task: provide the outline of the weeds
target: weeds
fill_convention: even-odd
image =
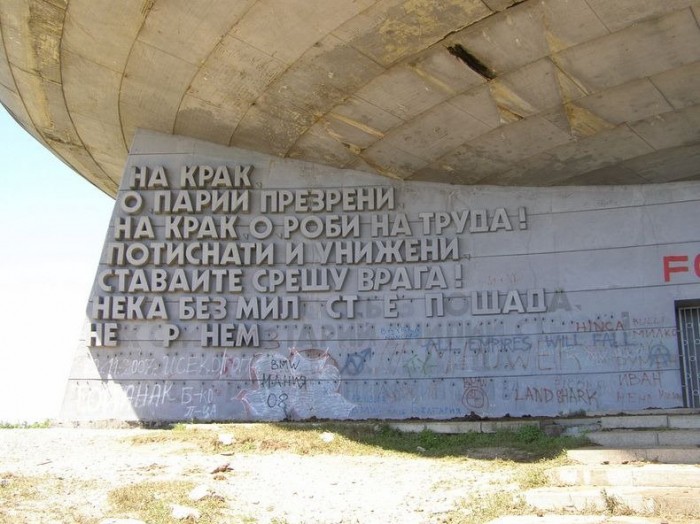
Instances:
[[[171,430],[158,430],[134,437],[132,441],[137,444],[174,442],[190,444],[207,453],[234,452],[247,453],[266,453],[285,452],[303,455],[333,454],[362,455],[412,454],[430,458],[484,458],[480,450],[498,448],[500,458],[529,462],[559,456],[565,449],[584,446],[589,442],[583,438],[546,436],[537,426],[525,426],[516,431],[499,431],[495,433],[481,433],[441,434],[426,430],[418,433],[406,433],[392,428],[385,424],[359,423],[329,423],[297,424],[293,423],[263,424],[219,425],[213,428],[200,427],[188,429],[178,426]],[[219,433],[229,433],[235,436],[234,442],[226,447],[218,439]],[[320,435],[329,433],[333,435],[333,439],[326,443]]]
[[[523,515],[531,512],[531,508],[525,503],[522,497],[510,492],[497,492],[490,495],[485,495],[473,496],[463,500],[458,506],[447,514],[442,521],[447,524],[483,524],[504,515]]]
[[[516,473],[516,481],[522,489],[531,489],[545,486],[549,484],[549,480],[546,474],[546,470],[554,466],[551,460],[547,460],[538,462],[523,468]]]
[[[605,489],[601,489],[601,495],[603,499],[606,513],[612,516],[625,516],[634,515],[635,513],[631,508],[614,495],[609,494]]]
[[[0,421],[0,429],[43,429],[51,427],[51,421],[47,419],[43,421],[37,422],[31,422],[12,423]]]
[[[200,517],[196,521],[203,524],[223,521],[222,511],[225,507],[225,503],[221,499],[208,497],[197,502],[190,501],[187,494],[194,488],[195,484],[189,481],[150,481],[119,487],[109,492],[108,499],[113,512],[123,517],[128,517],[140,519],[146,522],[169,523],[179,522],[172,515],[172,505],[177,504],[194,508],[200,512]],[[226,522],[233,522],[228,518]]]
[[[22,500],[35,497],[38,492],[37,486],[41,480],[33,477],[22,477],[11,474],[3,474],[0,480],[0,507],[8,507],[13,500]]]
[[[87,483],[79,481],[69,481],[57,478],[38,476],[22,476],[4,472],[0,477],[0,523],[31,522],[37,521],[48,522],[71,522],[77,524],[86,524],[94,522],[93,518],[85,515],[75,508],[62,506],[62,504],[51,501],[51,494],[58,493],[65,493],[71,490],[88,490]],[[32,516],[29,520],[23,520],[19,515]]]

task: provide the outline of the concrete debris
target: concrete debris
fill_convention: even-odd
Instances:
[[[188,495],[188,498],[193,501],[200,501],[206,498],[220,499],[223,500],[222,496],[216,493],[206,485],[199,485],[192,489]]]
[[[212,494],[212,493],[208,487],[204,485],[198,485],[189,492],[188,498],[193,501],[199,501],[207,497]]]
[[[233,469],[234,468],[230,467],[230,463],[226,462],[218,466],[210,471],[211,474],[221,473],[229,471],[232,471]]]
[[[235,441],[235,437],[233,435],[229,434],[219,434],[218,438],[218,442],[224,446],[228,446],[232,445]]]
[[[172,510],[171,514],[172,518],[179,520],[187,520],[185,519],[197,520],[200,518],[201,514],[199,510],[185,506],[175,504],[171,505]]]

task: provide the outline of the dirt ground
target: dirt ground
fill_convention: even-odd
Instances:
[[[492,460],[445,461],[418,457],[386,456],[303,456],[281,453],[265,455],[245,454],[205,454],[188,444],[168,442],[135,444],[131,437],[149,433],[144,429],[95,429],[51,428],[47,429],[9,429],[0,431],[0,478],[6,487],[25,478],[41,479],[42,490],[32,496],[16,497],[0,510],[0,522],[97,522],[118,516],[110,506],[107,495],[114,488],[156,480],[188,480],[208,488],[223,498],[232,522],[317,523],[415,523],[442,522],[447,512],[464,498],[496,491],[516,489],[508,467],[495,467]],[[212,469],[227,463],[230,469],[226,473],[213,474]]]

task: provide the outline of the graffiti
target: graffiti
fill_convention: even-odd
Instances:
[[[244,368],[244,363],[245,359],[238,355],[234,354],[226,354],[225,352],[223,366],[221,370],[221,377],[232,377],[238,375],[240,371]]]
[[[656,327],[650,328],[635,329],[632,334],[636,337],[649,338],[656,338],[677,337],[677,331],[676,327]]]
[[[230,376],[240,370],[243,360],[241,355],[228,352],[221,352],[217,353],[185,354],[170,353],[157,357],[134,357],[118,354],[110,356],[98,362],[98,372],[103,377],[115,378],[126,377],[143,377],[169,379],[181,376],[190,377],[194,376],[207,377],[217,377]]]
[[[602,362],[611,365],[620,370],[660,370],[678,366],[678,356],[671,352],[664,343],[659,342],[647,346],[641,343],[635,346],[614,348],[607,359],[602,359]],[[605,348],[597,348],[601,353],[605,352]]]
[[[671,275],[677,273],[690,273],[691,269],[690,259],[688,255],[670,255],[663,257],[663,272],[664,282],[669,283],[671,280]],[[692,267],[695,277],[700,277],[700,254],[698,254],[693,258]]]
[[[286,411],[287,405],[286,403],[289,398],[289,395],[285,393],[282,393],[278,395],[274,393],[270,393],[267,398],[266,403],[269,408],[281,408]]]
[[[608,347],[612,348],[633,346],[638,345],[628,339],[628,331],[611,332],[607,331],[605,332],[596,332],[592,333],[592,342],[594,346]]]
[[[487,337],[471,337],[467,339],[465,348],[473,352],[504,351],[526,351],[532,348],[533,344],[531,338],[526,335],[515,335],[513,336],[507,336],[497,337],[493,336]]]
[[[581,322],[577,321],[575,322],[576,332],[595,332],[618,331],[627,329],[626,323],[620,320],[615,321],[613,320],[603,320],[599,319],[593,320],[589,319]]]
[[[638,392],[629,392],[617,391],[616,398],[617,402],[624,406],[625,405],[631,406],[648,403],[652,401],[652,394],[647,392],[642,393]]]
[[[380,334],[385,340],[402,339],[416,339],[421,337],[422,333],[422,329],[419,324],[412,328],[407,325],[395,327],[389,326],[380,328]]]
[[[276,350],[280,348],[279,338],[279,334],[275,328],[271,328],[263,331],[263,339],[262,341],[264,350]]]
[[[150,353],[140,349],[94,354],[101,377],[116,380],[127,376],[133,381],[109,393],[113,396],[77,390],[98,412],[118,403],[139,413],[168,412],[175,418],[210,420],[227,417],[266,420],[316,418],[411,417],[446,418],[473,413],[483,416],[510,414],[541,414],[553,416],[580,410],[641,409],[650,405],[674,406],[683,404],[678,357],[675,351],[676,331],[663,315],[649,316],[610,312],[596,316],[553,318],[544,315],[503,321],[466,319],[459,321],[428,321],[408,324],[359,322],[336,326],[290,323],[264,329],[263,350],[223,350],[211,352],[183,352],[174,347],[163,353]],[[281,344],[304,339],[303,348],[326,347],[326,342],[338,337],[346,337],[332,353],[326,349],[292,349],[288,352],[275,349]],[[194,376],[203,379],[184,382],[179,377]],[[140,379],[162,379],[157,387],[147,380]]]
[[[525,386],[514,390],[513,401],[525,401],[535,403],[549,403],[554,402],[558,404],[579,404],[588,407],[593,406],[597,400],[598,392],[589,390],[588,388],[575,388],[571,387],[555,388],[545,387]]]
[[[92,382],[75,383],[73,394],[76,400],[82,408],[96,414],[103,413],[126,412],[131,411],[131,407],[127,398],[122,388],[117,386],[112,382],[101,381],[97,382],[91,381]]]
[[[342,382],[342,390],[345,397],[352,402],[360,404],[382,404],[388,401],[401,403],[406,402],[413,403],[417,399],[430,403],[442,404],[450,403],[450,399],[455,398],[456,382],[443,379],[380,380],[356,380]]]
[[[576,332],[571,334],[564,334],[550,335],[548,334],[544,335],[544,344],[546,348],[553,349],[557,349],[572,348],[580,346],[581,344],[580,340]]]
[[[480,378],[464,378],[464,392],[462,398],[462,402],[468,409],[481,410],[488,408],[488,396],[485,389],[486,383],[486,379]]]
[[[217,412],[217,406],[215,402],[220,393],[213,387],[198,386],[183,386],[180,391],[180,403],[185,409],[185,418],[192,420],[206,420],[216,416]]]
[[[330,342],[339,349],[351,349],[358,350],[366,345],[366,340],[376,338],[375,326],[370,323],[354,323],[331,325],[302,324],[283,326],[286,331],[284,338],[295,347],[323,347]]]
[[[175,400],[171,395],[173,384],[170,382],[164,384],[154,383],[151,384],[138,382],[138,384],[130,384],[126,386],[125,391],[126,398],[133,407],[138,408],[149,406],[159,406]]]
[[[340,371],[341,375],[357,376],[363,372],[367,361],[371,357],[372,352],[371,348],[363,349],[365,350],[347,354],[345,362],[342,369]]]
[[[683,402],[683,395],[678,391],[670,391],[666,389],[660,388],[657,390],[658,398],[667,401],[677,402],[680,406]]]
[[[650,347],[649,351],[648,360],[649,366],[655,366],[659,369],[668,366],[675,361],[675,359],[667,347],[661,342]]]
[[[251,380],[255,389],[241,391],[235,398],[243,403],[249,416],[254,419],[271,420],[318,418],[346,418],[354,406],[339,393],[341,375],[336,362],[330,355],[328,350],[319,350],[315,349],[299,350],[292,348],[288,357],[278,353],[257,354],[251,361],[249,371]]]
[[[410,357],[403,367],[409,378],[412,378],[417,375],[427,376],[430,375],[431,371],[437,367],[436,364],[429,363],[432,357],[432,353],[427,352],[425,358],[415,354]]]
[[[659,372],[626,372],[618,375],[618,381],[620,386],[632,387],[639,386],[661,386],[661,376]]]
[[[633,327],[662,327],[666,325],[667,321],[665,316],[647,316],[643,317],[632,317],[631,319]],[[629,313],[624,313],[625,315],[629,316]]]

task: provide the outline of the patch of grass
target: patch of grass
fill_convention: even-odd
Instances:
[[[77,524],[91,524],[97,522],[97,519],[82,514],[78,509],[64,505],[61,499],[56,499],[56,493],[64,494],[77,490],[83,491],[88,487],[86,482],[70,481],[58,478],[46,477],[22,476],[4,472],[0,477],[0,523],[31,522],[40,520],[44,522],[71,522]],[[29,520],[25,520],[29,516]]]
[[[531,444],[543,440],[546,436],[540,427],[536,426],[529,426],[523,426],[519,428],[515,432],[515,438],[519,441],[526,444]]]
[[[37,486],[41,479],[30,477],[23,477],[8,473],[0,475],[0,507],[7,507],[17,500],[22,500],[35,497],[38,492]]]
[[[170,430],[158,430],[131,438],[134,444],[173,442],[192,444],[205,453],[266,453],[285,452],[303,455],[333,454],[360,455],[412,454],[432,458],[484,458],[484,453],[474,451],[492,448],[498,449],[497,458],[528,462],[557,457],[566,449],[584,446],[589,442],[584,438],[547,436],[536,426],[526,426],[514,431],[499,431],[495,433],[480,433],[442,434],[426,430],[416,433],[401,432],[384,424],[376,424],[364,422],[323,422],[325,423],[223,424],[211,429],[199,426],[188,430],[186,426],[178,426]],[[229,447],[220,443],[218,437],[220,433],[234,434],[235,440]],[[323,440],[321,435],[330,433],[334,437],[328,442]]]
[[[133,444],[142,444],[140,445],[155,444],[173,443],[180,444],[188,444],[207,453],[217,453],[221,451],[222,445],[218,440],[218,433],[212,430],[194,429],[187,430],[177,426],[172,429],[162,430],[152,430],[147,433],[134,436],[129,439]],[[182,449],[183,453],[189,450]]]
[[[665,522],[672,522],[692,524],[696,524],[700,522],[700,507],[682,509],[671,504],[660,502],[656,499],[653,511],[649,511],[649,516],[660,519]]]
[[[533,463],[530,467],[524,468],[517,472],[515,480],[522,489],[530,489],[547,486],[549,482],[545,472],[551,465],[551,461]]]
[[[442,521],[446,524],[482,524],[490,521],[502,516],[511,515],[523,515],[531,512],[532,510],[519,495],[509,492],[497,492],[490,495],[483,495],[475,496],[462,500],[459,505],[447,514]]]
[[[569,459],[566,457],[565,453],[561,453],[559,456],[552,459],[542,459],[536,462],[529,464],[522,464],[515,474],[515,480],[522,489],[530,489],[547,486],[550,482],[546,472],[548,469],[569,463]]]
[[[223,522],[244,522],[244,520],[232,520],[232,515],[223,516],[226,505],[221,499],[208,497],[199,501],[192,501],[188,498],[188,494],[196,485],[191,481],[147,481],[117,488],[109,492],[108,500],[114,516],[136,518],[148,522],[168,524],[180,522],[172,517],[172,503],[197,509],[201,515],[197,522],[203,524]]]
[[[12,423],[0,421],[0,429],[43,429],[51,427],[51,421],[47,419],[47,420],[39,422],[31,422]]]

